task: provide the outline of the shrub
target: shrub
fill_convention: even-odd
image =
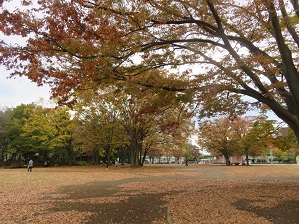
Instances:
[[[78,161],[77,164],[77,166],[87,166],[89,164],[85,161]]]

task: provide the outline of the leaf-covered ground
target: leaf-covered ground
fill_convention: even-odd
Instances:
[[[164,165],[149,165],[139,168],[122,167],[116,171],[111,167],[107,172],[103,166],[34,168],[32,173],[27,173],[27,169],[0,169],[0,223],[6,224],[33,223],[118,223],[141,224],[152,223],[156,224],[179,223],[260,223],[273,223],[277,224],[292,223],[299,223],[299,165],[275,165],[227,166],[212,165],[208,166],[191,164],[187,168],[183,165]]]

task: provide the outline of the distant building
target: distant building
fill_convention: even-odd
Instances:
[[[283,127],[279,129],[277,136],[283,136],[283,137],[287,136],[290,128],[288,127]]]

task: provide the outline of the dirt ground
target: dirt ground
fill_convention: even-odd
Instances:
[[[118,223],[141,224],[152,223],[156,224],[179,223],[272,223],[276,224],[299,223],[299,165],[262,165],[240,166],[198,165],[192,164],[187,167],[183,165],[164,165],[149,165],[139,168],[122,167],[116,171],[112,167],[107,171],[102,166],[76,167],[60,167],[34,168],[32,173],[27,173],[25,169],[0,169],[0,223],[6,224],[23,223]]]

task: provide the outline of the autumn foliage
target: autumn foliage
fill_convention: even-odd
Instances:
[[[199,133],[198,144],[200,145],[214,156],[224,156],[226,161],[226,165],[230,165],[230,156],[244,155],[248,161],[249,156],[254,157],[261,154],[271,146],[277,130],[273,125],[273,121],[267,120],[263,117],[236,117],[233,119],[226,117],[220,117],[214,120],[208,120],[201,123],[199,129]]]
[[[265,106],[270,109],[293,129],[298,140],[299,136],[299,93],[298,54],[299,38],[297,30],[298,22],[298,5],[296,1],[268,0],[270,1],[253,0],[248,2],[232,0],[225,1],[217,0],[206,0],[182,2],[170,0],[160,1],[137,0],[129,1],[84,1],[80,0],[66,1],[30,1],[20,0],[20,4],[13,4],[9,1],[1,1],[0,29],[4,36],[14,37],[8,41],[3,39],[0,46],[0,62],[14,75],[24,75],[40,85],[47,83],[51,85],[54,97],[59,96],[62,103],[70,102],[74,93],[86,89],[97,90],[105,85],[117,82],[136,83],[147,88],[156,88],[192,94],[194,102],[199,105],[199,114],[211,116],[221,111],[241,113],[253,106]],[[251,98],[248,102],[242,95]]]

